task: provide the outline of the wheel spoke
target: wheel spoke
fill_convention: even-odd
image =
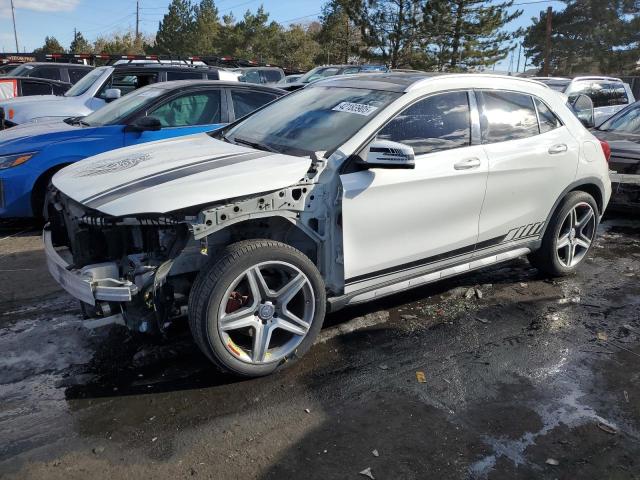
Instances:
[[[575,246],[573,245],[568,245],[567,250],[566,265],[571,268],[575,254]]]
[[[275,327],[301,336],[305,335],[308,331],[310,327],[308,324],[298,317],[285,309],[282,312],[275,325]]]
[[[570,242],[570,236],[568,233],[558,238],[557,247],[559,249],[565,248]]]
[[[587,212],[585,214],[582,219],[581,219],[576,223],[576,227],[582,230],[590,221],[594,216],[594,213],[592,209],[588,208]]]
[[[275,293],[276,300],[280,306],[285,307],[295,296],[306,283],[307,281],[305,276],[300,273],[291,280],[283,287]]]
[[[224,315],[220,320],[220,328],[224,331],[230,331],[248,327],[255,327],[257,321],[254,314],[253,308],[246,308]]]
[[[270,325],[266,325],[261,322],[258,322],[254,327],[254,332],[252,354],[252,360],[255,362],[263,362],[269,347],[271,338],[272,328]]]
[[[575,241],[577,246],[579,246],[585,249],[589,249],[591,244],[591,240],[583,236],[579,236],[581,237],[577,237]]]
[[[252,295],[255,304],[272,297],[274,293],[269,288],[264,279],[259,267],[256,266],[247,271],[246,275],[248,280]]]
[[[575,208],[573,208],[570,213],[570,228],[572,228],[572,229],[576,227],[577,219],[577,209]]]

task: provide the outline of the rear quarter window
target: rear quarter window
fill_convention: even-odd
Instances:
[[[481,91],[477,93],[480,110],[480,120],[483,143],[495,143],[526,138],[540,134],[538,120],[532,96],[520,93],[503,91]]]

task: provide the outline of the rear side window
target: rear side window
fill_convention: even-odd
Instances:
[[[553,130],[563,125],[562,124],[555,114],[551,111],[547,105],[539,99],[535,98],[534,100],[538,113],[540,133],[545,133],[549,131]]]
[[[214,72],[210,72],[207,74],[207,78],[210,80],[219,80],[219,75],[217,71],[212,71]]]
[[[201,79],[203,77],[202,73],[198,72],[193,72],[171,71],[167,71],[167,81],[176,80]]]
[[[622,105],[627,105],[629,101],[626,90],[623,83],[617,82],[594,82],[580,81],[571,84],[566,93],[570,100],[580,94],[584,94],[588,96],[592,99],[595,108]]]
[[[261,71],[264,82],[262,83],[277,83],[285,75],[282,75],[280,71],[276,70],[263,70]]]
[[[121,90],[121,95],[123,96],[137,89],[157,82],[158,78],[158,73],[145,72],[140,74],[128,73],[114,73],[110,81],[105,84],[98,95],[100,98],[104,98],[104,92],[108,89],[112,88]]]
[[[483,143],[495,143],[526,138],[539,134],[538,120],[532,97],[528,95],[513,92],[499,91],[480,91],[477,95],[479,101],[482,138]]]
[[[26,80],[22,82],[22,96],[41,95],[52,95],[52,87],[45,83],[34,82]]]
[[[37,67],[30,71],[28,76],[33,77],[50,79],[57,80],[61,80],[60,72],[58,68],[48,67]]]
[[[378,133],[377,138],[403,143],[412,147],[416,155],[469,146],[471,141],[470,124],[470,112],[467,92],[452,92],[431,96],[412,105],[399,114]]]
[[[236,120],[237,119],[241,118],[268,103],[276,98],[276,96],[270,93],[246,90],[231,90],[232,101]]]
[[[81,69],[77,68],[70,68],[68,71],[69,75],[70,83],[74,84],[86,75],[91,71],[91,69],[85,68]]]

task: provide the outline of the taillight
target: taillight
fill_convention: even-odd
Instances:
[[[600,139],[600,143],[607,162],[611,161],[610,160],[611,154],[611,148],[608,142]]]

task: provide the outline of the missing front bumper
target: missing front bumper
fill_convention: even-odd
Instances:
[[[43,234],[43,239],[48,270],[58,284],[74,297],[90,305],[95,305],[96,301],[119,302],[130,302],[138,292],[138,288],[133,282],[118,280],[118,268],[115,262],[110,262],[88,265],[79,269],[72,269],[66,259],[61,256],[69,252],[67,248],[56,249],[53,245],[50,231],[45,227]]]

